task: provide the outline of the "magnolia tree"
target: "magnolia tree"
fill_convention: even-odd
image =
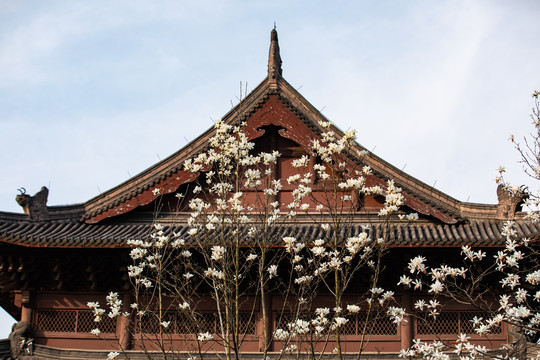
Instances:
[[[371,328],[378,318],[389,315],[398,323],[402,318],[404,311],[392,306],[394,292],[379,287],[379,276],[381,272],[381,259],[387,248],[388,232],[383,231],[374,238],[369,219],[364,218],[364,224],[359,227],[355,220],[363,205],[364,196],[385,196],[384,206],[378,214],[383,223],[405,202],[400,190],[390,180],[382,187],[377,185],[367,186],[366,179],[371,173],[371,169],[348,160],[345,155],[353,153],[354,131],[346,132],[343,137],[338,138],[327,121],[319,124],[324,130],[321,141],[315,140],[311,147],[318,162],[303,156],[291,164],[300,172],[288,178],[286,182],[299,185],[293,192],[293,200],[288,206],[290,216],[295,216],[298,211],[304,211],[312,223],[318,224],[322,231],[319,238],[283,237],[290,277],[286,283],[288,292],[298,299],[289,310],[280,316],[288,321],[279,321],[273,337],[283,343],[282,354],[308,354],[315,359],[330,350],[341,360],[343,352],[342,328],[362,309],[361,322],[359,326],[362,337],[357,354],[360,355],[365,348]],[[364,274],[371,274],[366,293],[356,302],[344,303],[344,296],[355,276],[361,269]],[[333,307],[314,307],[314,301],[320,292],[331,295]],[[359,152],[356,156],[361,158],[366,154]]]
[[[356,345],[356,358],[361,357],[378,322],[389,319],[397,324],[412,318],[424,328],[436,326],[448,304],[457,303],[478,310],[456,339],[440,338],[433,341],[415,339],[411,348],[402,350],[401,356],[434,359],[457,357],[464,359],[486,358],[521,359],[527,356],[527,339],[537,339],[540,325],[540,272],[537,240],[519,238],[515,222],[507,221],[500,229],[506,245],[498,250],[474,249],[466,245],[461,248],[461,258],[443,264],[424,255],[413,256],[397,285],[417,291],[423,296],[407,312],[395,302],[393,292],[382,283],[383,257],[391,240],[390,218],[413,221],[417,214],[396,214],[405,199],[393,182],[373,183],[370,168],[362,165],[363,152],[356,152],[354,131],[338,136],[328,122],[320,122],[321,139],[312,142],[307,154],[296,157],[291,163],[294,173],[285,180],[276,175],[281,154],[276,151],[262,152],[247,138],[242,125],[232,126],[218,121],[207,151],[185,162],[184,169],[198,177],[194,184],[177,194],[181,209],[190,213],[179,225],[166,219],[153,225],[153,233],[147,238],[129,241],[133,263],[128,269],[133,288],[133,300],[128,307],[116,292],[108,295],[106,307],[89,303],[95,314],[96,328],[91,332],[100,337],[99,323],[106,318],[124,318],[131,321],[135,343],[150,357],[202,359],[208,355],[238,359],[250,338],[256,335],[263,358],[268,357],[272,344],[281,352],[271,354],[280,358],[307,355],[315,359],[331,352],[341,360],[347,347],[344,329],[353,318],[357,318],[360,340]],[[533,115],[535,133],[522,144],[511,138],[522,157],[526,173],[540,180],[540,108],[536,91]],[[500,331],[506,326],[511,340],[501,348],[494,351],[478,344],[478,339]],[[527,217],[516,221],[538,221],[539,194],[528,192],[525,204],[529,209]],[[362,213],[366,197],[381,197],[383,205],[374,219]],[[502,167],[497,181],[510,196],[522,196],[525,189],[505,183]],[[345,295],[355,285],[359,275],[369,279],[361,286],[365,291],[352,300]],[[275,315],[275,330],[270,324],[275,307],[268,304],[271,294],[281,294],[280,310]],[[318,230],[308,234],[295,230],[307,224]],[[111,359],[123,354],[122,341],[118,341],[118,351],[108,355]],[[163,196],[160,189],[153,189],[158,209]],[[324,308],[317,301],[322,296],[332,299]]]
[[[503,174],[505,170],[501,166],[497,181],[508,195],[524,200],[524,206],[528,209],[527,214],[523,219],[505,222],[501,228],[501,234],[505,240],[504,248],[490,251],[472,248],[466,245],[461,248],[462,259],[451,264],[441,264],[422,256],[417,256],[411,259],[408,265],[408,272],[401,277],[399,284],[432,296],[430,298],[417,301],[414,305],[418,322],[422,322],[427,326],[434,325],[449,301],[458,302],[479,310],[485,315],[472,318],[468,327],[472,333],[462,333],[452,341],[443,340],[427,341],[416,339],[411,348],[402,350],[401,357],[421,357],[429,359],[446,359],[453,355],[463,359],[489,358],[510,359],[540,358],[540,351],[531,349],[527,344],[538,339],[540,327],[540,255],[537,239],[519,238],[517,228],[517,222],[536,222],[540,220],[538,209],[540,202],[539,194],[528,191],[522,186],[513,186],[505,182]],[[517,142],[512,135],[510,139],[521,156],[525,172],[535,179],[540,181],[540,106],[537,91],[532,96],[535,100],[532,116],[535,131],[523,143]],[[477,344],[471,339],[471,335],[482,336],[500,332],[503,324],[507,325],[509,342],[495,351]]]
[[[396,324],[403,320],[405,311],[395,305],[393,292],[380,286],[381,260],[389,241],[388,220],[404,202],[401,190],[391,181],[368,187],[366,180],[371,174],[371,168],[362,165],[363,153],[356,150],[354,130],[338,136],[329,122],[320,122],[321,140],[312,141],[309,155],[298,156],[291,164],[296,173],[285,179],[279,179],[275,170],[281,155],[278,151],[260,152],[243,131],[244,124],[233,127],[218,120],[207,150],[184,163],[184,169],[197,177],[196,184],[176,195],[189,211],[186,230],[178,231],[174,223],[156,222],[149,238],[129,241],[133,263],[128,269],[133,288],[133,301],[128,312],[117,293],[109,294],[105,308],[96,303],[88,303],[95,313],[96,327],[93,333],[100,337],[99,325],[103,318],[127,317],[134,325],[133,338],[150,359],[157,352],[164,358],[203,358],[208,354],[238,359],[250,334],[257,334],[263,358],[267,357],[272,342],[280,345],[279,357],[295,357],[304,353],[316,358],[332,351],[340,359],[344,357],[343,327],[362,310],[358,358],[366,347],[371,329],[379,318],[389,316]],[[365,214],[361,225],[356,222],[366,196],[384,198],[384,204],[373,220],[380,230],[375,238],[371,221]],[[351,302],[344,302],[344,295],[360,270],[369,279],[364,294]],[[277,329],[273,330],[269,323],[271,318],[268,294],[281,294],[280,310],[276,316]],[[318,229],[317,238],[287,229],[297,229],[307,222]],[[332,299],[330,307],[317,307],[315,299],[322,292]],[[120,348],[108,358],[129,355]],[[161,189],[154,189],[157,204],[162,198]],[[289,189],[288,197],[279,197],[285,185]],[[254,332],[255,321],[263,327]],[[407,219],[414,220],[417,215],[408,215]]]

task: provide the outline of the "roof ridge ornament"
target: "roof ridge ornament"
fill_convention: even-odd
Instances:
[[[26,189],[22,187],[19,190],[20,194],[16,196],[16,201],[23,209],[25,213],[29,216],[31,221],[40,221],[49,220],[49,215],[47,206],[47,202],[49,191],[47,187],[43,186],[39,192],[32,196],[26,193]]]
[[[271,40],[269,52],[268,67],[268,78],[271,83],[275,83],[277,86],[277,81],[282,75],[282,68],[281,66],[282,62],[281,60],[277,33],[274,22],[274,27],[271,32]]]

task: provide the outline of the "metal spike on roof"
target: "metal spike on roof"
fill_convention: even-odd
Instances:
[[[274,26],[271,32],[271,40],[269,53],[268,66],[268,79],[272,80],[276,80],[282,76],[282,69],[281,65],[282,63],[280,55],[277,32]]]

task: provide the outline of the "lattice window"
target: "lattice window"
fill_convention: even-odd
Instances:
[[[90,332],[92,329],[99,328],[102,333],[116,333],[116,318],[112,318],[106,315],[102,316],[101,321],[97,322],[94,321],[95,317],[91,309],[86,311],[78,311],[77,326],[77,332]]]
[[[239,322],[240,332],[243,334],[255,334],[255,330],[256,326],[255,321],[255,314],[247,313],[240,313],[239,316]]]
[[[442,312],[434,318],[429,316],[426,317],[422,316],[417,323],[417,334],[459,334],[459,312]]]
[[[150,315],[145,315],[140,318],[139,322],[140,326],[137,330],[143,333],[159,333],[159,327],[160,325],[157,317]]]
[[[313,313],[300,313],[300,314],[289,312],[280,313],[276,314],[276,329],[280,329],[289,330],[288,324],[295,321],[299,319],[307,321],[310,321],[317,316]]]
[[[419,318],[417,321],[417,334],[441,334],[439,335],[464,333],[467,334],[475,334],[474,326],[471,320],[475,317],[481,318],[486,316],[486,313],[482,312],[469,312],[447,311],[446,312],[442,312],[434,319],[424,314],[418,314]],[[500,334],[502,330],[500,326],[493,328],[491,333],[496,334]]]
[[[183,312],[177,313],[166,313],[163,317],[163,321],[170,321],[169,328],[163,328],[164,333],[193,334],[207,332],[217,334],[220,330],[219,319],[216,313],[212,312],[206,312],[195,314],[195,318]],[[139,331],[145,333],[159,333],[160,323],[157,317],[150,315],[142,316],[141,327]],[[239,322],[240,320],[240,332],[246,334],[255,334],[255,315],[250,319],[250,313],[240,313]]]
[[[213,313],[202,313],[197,315],[196,320],[197,318],[197,324],[198,332],[204,332],[217,333],[217,328],[218,330],[217,323],[218,319],[217,318],[217,314]]]
[[[107,316],[103,316],[101,322],[95,322],[93,312],[90,310],[38,310],[36,317],[36,330],[43,332],[69,332],[88,333],[95,328],[99,328],[104,333],[116,333],[116,319],[113,319]]]
[[[348,322],[343,325],[340,330],[341,334],[346,335],[356,335],[358,332],[358,325],[357,316],[353,315],[349,315],[344,317],[348,319]]]
[[[367,324],[366,329],[367,334],[372,335],[397,335],[397,324],[392,321],[389,317],[385,316],[377,316],[379,317],[369,319]],[[362,333],[367,314],[363,313],[358,315],[359,325],[359,329],[357,335]]]
[[[198,333],[197,324],[194,319],[190,316],[189,316],[184,313],[178,313],[176,317],[176,332],[182,334],[191,334]]]
[[[38,331],[47,332],[75,332],[76,326],[76,311],[67,311],[47,310],[45,311],[38,311],[37,316],[37,320],[36,327]]]

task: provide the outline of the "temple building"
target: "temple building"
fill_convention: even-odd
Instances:
[[[189,237],[189,208],[181,205],[175,194],[182,193],[195,182],[198,175],[184,169],[184,163],[207,149],[216,129],[212,127],[180,150],[121,184],[81,204],[54,206],[47,206],[48,189],[44,187],[33,196],[21,192],[16,199],[25,213],[0,212],[0,306],[18,321],[21,336],[12,338],[32,343],[21,349],[26,357],[40,359],[87,359],[102,358],[118,344],[135,356],[143,351],[137,335],[136,322],[125,317],[106,319],[100,323],[100,338],[89,332],[96,327],[94,314],[87,304],[96,300],[104,304],[109,291],[118,291],[123,301],[122,311],[128,311],[132,298],[128,266],[132,264],[128,240],[144,238],[153,231],[156,218],[156,188],[160,190],[160,221],[167,231]],[[397,286],[398,274],[403,273],[409,259],[419,254],[445,259],[459,256],[462,245],[489,250],[505,247],[500,225],[506,220],[514,218],[519,236],[537,239],[540,234],[540,225],[524,222],[521,210],[522,198],[499,189],[499,204],[478,204],[459,201],[407,174],[355,143],[355,153],[346,159],[347,163],[371,167],[371,172],[366,181],[382,187],[391,179],[401,189],[404,199],[403,214],[414,211],[420,219],[412,223],[396,215],[389,225],[392,235],[385,257],[386,271],[391,274],[380,283],[394,291],[396,301],[409,311],[414,311],[412,304],[422,295]],[[275,197],[283,213],[287,213],[286,205],[293,196],[293,190],[286,185],[288,177],[294,174],[293,162],[307,156],[312,167],[322,161],[312,155],[313,140],[321,139],[322,127],[328,120],[283,78],[277,31],[272,32],[266,78],[237,105],[222,118],[223,123],[231,125],[245,124],[242,130],[257,149],[280,152],[281,156],[275,166],[275,175],[285,185]],[[432,339],[450,339],[461,333],[467,333],[478,343],[495,349],[508,341],[508,328],[503,325],[486,337],[475,335],[471,327],[471,319],[482,314],[480,310],[449,301],[437,324],[430,327],[411,318],[400,325],[381,318],[371,329],[365,351],[374,354],[394,354],[412,345],[413,338]],[[248,355],[262,351],[262,304],[255,302],[255,316],[246,319],[243,326],[246,334],[243,348]],[[296,222],[280,226],[281,236],[309,236],[318,239],[321,229],[307,218],[300,217]],[[283,307],[282,294],[270,291],[265,302],[267,326],[271,334],[283,322],[277,314]],[[353,222],[360,229],[368,216],[375,217],[384,205],[384,200],[376,196],[366,196]],[[351,317],[343,331],[350,353],[355,353],[363,340],[358,318]],[[172,341],[182,338],[190,330],[182,324],[180,316],[174,315],[168,327]],[[215,309],[202,304],[200,308],[205,326],[209,333],[217,331]],[[353,299],[367,281],[360,273],[343,301]],[[268,350],[270,354],[279,353],[283,346],[275,339]],[[322,292],[316,301],[326,307],[330,302]],[[383,224],[374,222],[369,231],[381,231]],[[345,134],[332,124],[331,128],[339,138]]]

